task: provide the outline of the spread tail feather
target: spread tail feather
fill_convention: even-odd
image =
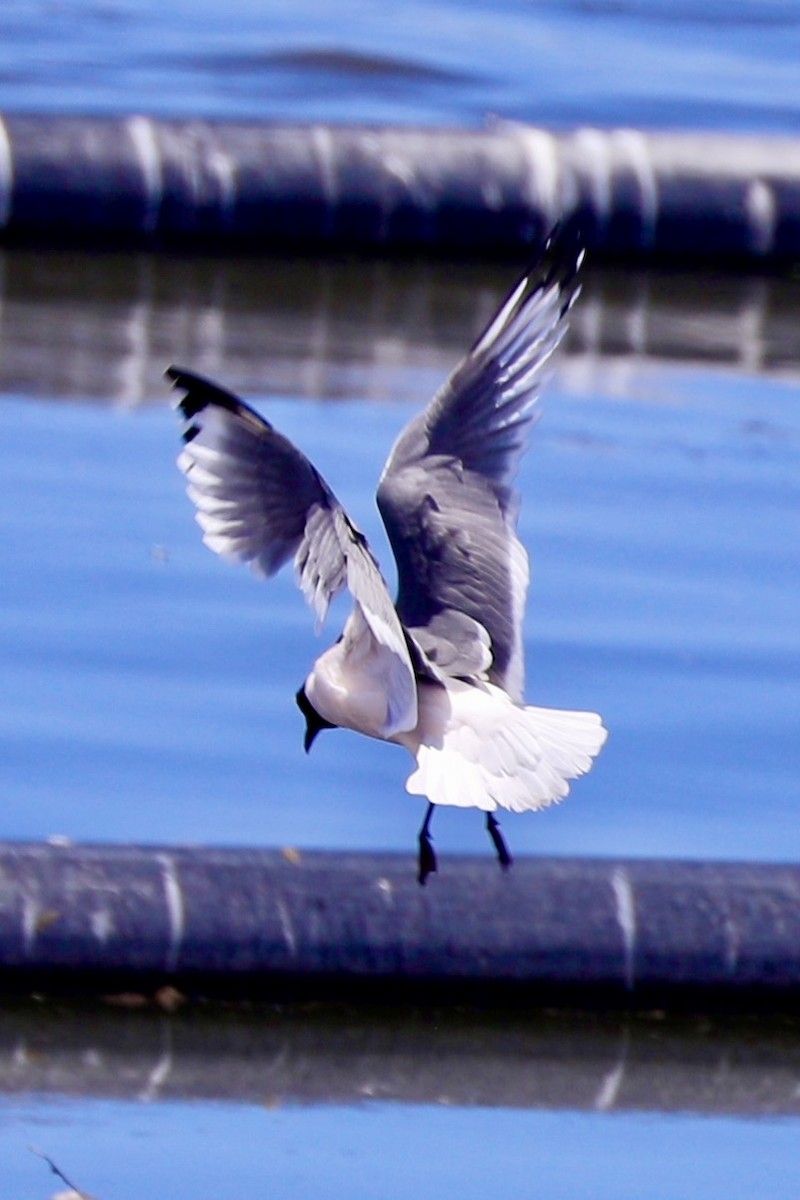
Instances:
[[[608,737],[598,713],[516,706],[504,692],[490,684],[479,687],[449,680],[446,688],[431,688],[420,694],[419,746],[409,746],[418,761],[405,786],[411,794],[427,796],[432,803],[475,808],[490,812],[500,808],[516,812],[538,810],[562,799],[569,793],[569,781],[586,773]]]

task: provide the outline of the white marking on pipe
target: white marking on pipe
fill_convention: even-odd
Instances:
[[[504,196],[501,188],[496,179],[488,178],[482,182],[480,189],[482,198],[485,205],[492,211],[501,211],[504,203]]]
[[[0,116],[0,226],[5,226],[10,219],[12,208],[13,182],[13,157],[11,143],[5,123]]]
[[[500,122],[500,126],[512,132],[522,147],[526,161],[529,196],[532,207],[537,207],[541,213],[547,227],[551,226],[561,214],[564,198],[562,194],[562,166],[556,139],[547,131],[510,122]]]
[[[223,225],[231,226],[234,214],[235,189],[235,165],[232,159],[219,148],[215,148],[209,153],[207,161],[209,169],[217,183],[220,215]]]
[[[57,848],[70,848],[73,844],[72,839],[63,834],[51,834],[45,840],[47,845]]]
[[[725,950],[726,964],[729,976],[734,976],[738,968],[741,943],[739,931],[736,924],[731,916],[727,916],[725,920],[724,925],[726,944]]]
[[[635,975],[636,923],[635,900],[632,884],[627,872],[624,868],[618,867],[613,870],[611,877],[611,885],[615,900],[617,921],[623,938],[624,964],[624,975],[625,985],[628,990],[633,990]]]
[[[40,913],[40,907],[36,899],[27,894],[23,897],[22,918],[22,928],[25,951],[28,956],[32,953],[38,929],[38,924]]]
[[[774,247],[777,217],[777,204],[773,188],[764,179],[755,179],[749,184],[745,196],[745,211],[747,219],[750,244],[754,252],[761,255],[767,254]]]
[[[138,115],[129,118],[126,123],[132,141],[142,170],[145,193],[145,206],[142,221],[142,232],[151,233],[157,228],[164,188],[161,155],[152,119]]]
[[[374,150],[380,164],[382,184],[380,234],[384,241],[388,236],[391,218],[397,206],[396,189],[392,187],[392,179],[396,180],[411,199],[418,214],[424,214],[429,223],[435,213],[436,197],[424,172],[419,170],[416,164],[406,156],[389,150],[384,153],[381,143],[376,139],[367,139],[364,143],[365,147]]]
[[[297,954],[297,943],[290,912],[284,901],[280,897],[276,901],[276,908],[285,942],[290,954],[295,958]]]
[[[165,960],[165,969],[172,972],[176,969],[185,930],[185,910],[183,894],[174,859],[169,854],[160,854],[156,856],[161,868],[169,927],[169,945]]]
[[[382,165],[387,174],[397,179],[410,192],[414,192],[417,181],[417,172],[412,162],[407,158],[392,152],[387,152],[382,158]],[[427,209],[431,207],[430,199],[418,193],[420,199]],[[377,155],[380,155],[380,144],[376,142],[374,146]]]
[[[388,907],[393,907],[394,903],[394,889],[390,880],[384,877],[380,877],[376,882],[376,887],[384,899]]]
[[[641,247],[648,249],[654,245],[659,203],[657,178],[653,163],[648,140],[645,134],[637,130],[621,129],[613,133],[614,142],[623,150],[635,175],[639,190],[640,204]]]
[[[90,926],[93,934],[99,943],[104,945],[107,941],[114,928],[114,923],[112,915],[108,909],[99,909],[91,914],[90,919]]]
[[[578,130],[575,136],[575,143],[580,151],[580,160],[584,171],[598,224],[601,229],[607,225],[611,212],[612,190],[612,176],[609,138],[606,133],[598,129],[588,127]]]
[[[311,129],[311,141],[315,152],[325,204],[324,223],[324,233],[326,237],[331,235],[335,226],[337,198],[334,143],[331,130],[325,126],[316,125]]]

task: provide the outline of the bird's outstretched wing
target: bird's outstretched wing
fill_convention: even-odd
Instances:
[[[416,685],[405,637],[384,580],[364,538],[308,458],[257,413],[228,391],[189,371],[170,366],[165,375],[184,395],[176,404],[184,419],[184,447],[178,462],[187,479],[189,491],[207,546],[228,560],[249,564],[257,576],[270,577],[293,557],[298,582],[322,625],[330,603],[345,587],[351,592],[376,640],[393,655],[393,722],[396,728],[412,728],[416,721]]]
[[[400,618],[432,661],[448,675],[485,674],[518,701],[522,697],[524,674],[521,627],[529,574],[527,556],[515,533],[519,499],[511,488],[552,356],[566,330],[569,310],[578,293],[577,274],[584,254],[574,221],[550,237],[538,262],[518,283],[489,325],[428,407],[402,431],[383,470],[377,499],[397,562],[399,583],[397,607]]]

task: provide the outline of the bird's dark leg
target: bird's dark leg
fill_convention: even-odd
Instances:
[[[503,870],[508,870],[512,864],[513,860],[500,830],[499,824],[491,811],[486,813],[486,827],[497,854],[498,860]]]
[[[419,861],[418,881],[420,885],[424,886],[429,875],[436,872],[438,868],[437,859],[432,844],[429,828],[434,809],[434,803],[429,803],[425,818],[419,833]]]

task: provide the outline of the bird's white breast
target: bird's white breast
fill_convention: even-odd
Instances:
[[[306,696],[320,716],[334,725],[384,740],[416,721],[416,702],[410,718],[406,713],[397,713],[397,696],[407,691],[403,664],[393,650],[377,639],[363,616],[360,606],[356,605],[346,625],[342,638],[319,657],[305,683]]]

